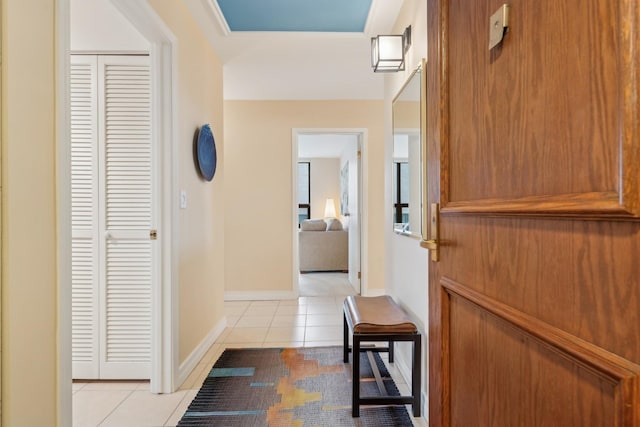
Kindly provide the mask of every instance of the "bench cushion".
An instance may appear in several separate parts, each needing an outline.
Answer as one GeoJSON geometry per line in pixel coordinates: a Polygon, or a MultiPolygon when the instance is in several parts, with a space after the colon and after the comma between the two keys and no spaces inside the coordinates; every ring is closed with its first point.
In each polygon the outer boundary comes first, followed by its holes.
{"type": "Polygon", "coordinates": [[[360,334],[413,334],[417,333],[417,327],[409,318],[403,309],[388,295],[375,297],[350,296],[345,299],[344,306],[346,315],[350,316],[351,323],[353,328],[353,333],[360,334]]]}

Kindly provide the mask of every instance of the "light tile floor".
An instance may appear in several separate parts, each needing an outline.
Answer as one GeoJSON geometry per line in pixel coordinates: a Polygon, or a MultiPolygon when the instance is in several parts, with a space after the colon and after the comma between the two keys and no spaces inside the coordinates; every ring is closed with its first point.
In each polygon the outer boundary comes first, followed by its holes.
{"type": "Polygon", "coordinates": [[[347,273],[333,272],[318,272],[314,273],[299,274],[299,294],[302,296],[321,296],[344,295],[354,295],[355,291],[350,281],[347,273]]]}
{"type": "MultiPolygon", "coordinates": [[[[212,366],[225,348],[252,347],[285,347],[342,345],[342,304],[345,296],[321,296],[317,297],[301,297],[297,300],[225,302],[225,309],[228,326],[177,392],[163,395],[153,394],[148,391],[149,382],[73,382],[73,417],[74,427],[114,426],[123,427],[148,427],[175,426],[183,415],[212,366]]],[[[402,394],[408,394],[408,386],[394,366],[389,369],[402,394]]],[[[417,427],[425,425],[424,418],[412,420],[417,427]]]]}

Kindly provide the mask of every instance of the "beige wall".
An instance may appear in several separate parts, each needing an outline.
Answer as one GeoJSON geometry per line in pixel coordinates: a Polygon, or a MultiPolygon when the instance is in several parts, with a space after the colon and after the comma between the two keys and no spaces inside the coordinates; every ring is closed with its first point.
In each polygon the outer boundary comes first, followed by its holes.
{"type": "MultiPolygon", "coordinates": [[[[179,262],[179,360],[180,364],[223,318],[224,268],[224,168],[222,160],[224,153],[223,138],[222,64],[182,2],[171,0],[153,0],[151,4],[178,40],[177,59],[177,100],[178,123],[176,132],[179,156],[178,167],[178,187],[187,193],[187,208],[179,210],[178,254],[179,262]],[[211,182],[203,181],[196,172],[193,153],[194,136],[197,129],[205,123],[209,123],[213,131],[216,143],[218,159],[216,174],[211,182]]],[[[175,204],[179,203],[177,194],[175,204]]]]}
{"type": "Polygon", "coordinates": [[[419,99],[415,101],[403,101],[397,100],[393,105],[393,123],[395,127],[405,130],[412,129],[419,131],[420,127],[420,101],[419,99]]]}
{"type": "Polygon", "coordinates": [[[326,201],[327,198],[333,198],[337,215],[340,216],[340,158],[321,158],[305,159],[301,158],[300,161],[306,161],[310,162],[311,177],[311,218],[323,218],[326,201]]]}
{"type": "Polygon", "coordinates": [[[293,238],[292,161],[292,128],[364,128],[368,130],[367,150],[368,172],[363,178],[367,183],[369,192],[363,214],[366,218],[367,247],[362,250],[368,254],[368,270],[362,272],[370,289],[382,289],[384,285],[384,148],[383,101],[225,101],[225,131],[226,203],[225,228],[226,242],[225,291],[229,293],[281,292],[292,291],[293,267],[292,244],[293,238]]]}
{"type": "Polygon", "coordinates": [[[56,310],[57,298],[56,271],[55,126],[54,0],[2,0],[2,10],[2,247],[2,426],[56,426],[57,356],[56,348],[57,322],[56,310]]]}

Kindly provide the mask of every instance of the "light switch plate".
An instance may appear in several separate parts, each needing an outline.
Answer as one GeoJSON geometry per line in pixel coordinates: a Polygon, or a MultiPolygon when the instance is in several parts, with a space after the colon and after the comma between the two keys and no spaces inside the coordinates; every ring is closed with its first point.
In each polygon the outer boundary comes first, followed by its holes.
{"type": "Polygon", "coordinates": [[[182,209],[186,209],[187,207],[187,195],[185,190],[181,190],[180,197],[180,208],[182,209]]]}

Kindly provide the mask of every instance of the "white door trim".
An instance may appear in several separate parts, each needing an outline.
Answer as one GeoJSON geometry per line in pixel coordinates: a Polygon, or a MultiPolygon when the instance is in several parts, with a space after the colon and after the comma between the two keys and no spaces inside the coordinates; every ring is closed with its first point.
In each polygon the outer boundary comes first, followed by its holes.
{"type": "Polygon", "coordinates": [[[178,368],[178,325],[177,258],[178,238],[176,221],[177,215],[177,147],[173,143],[176,139],[176,107],[175,103],[177,43],[176,38],[146,0],[110,0],[118,9],[150,43],[152,99],[152,131],[153,145],[159,149],[153,151],[158,178],[155,183],[158,187],[158,197],[156,201],[160,219],[157,227],[160,244],[158,249],[159,271],[156,271],[159,286],[154,287],[152,291],[152,324],[151,393],[169,393],[175,391],[178,368]]]}
{"type": "Polygon", "coordinates": [[[332,134],[355,135],[358,139],[361,152],[361,163],[362,167],[359,173],[359,181],[361,181],[361,191],[359,192],[360,206],[359,212],[360,218],[360,262],[361,272],[360,293],[366,296],[368,288],[368,217],[366,213],[368,206],[368,183],[366,178],[368,174],[368,129],[364,128],[292,128],[292,135],[292,246],[293,250],[292,281],[294,294],[299,296],[299,251],[297,222],[298,210],[297,206],[298,194],[298,170],[297,166],[298,158],[298,144],[300,135],[311,134],[332,134]]]}

